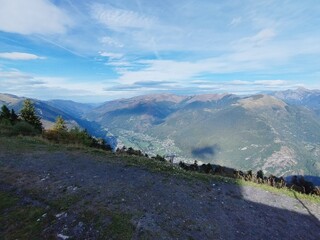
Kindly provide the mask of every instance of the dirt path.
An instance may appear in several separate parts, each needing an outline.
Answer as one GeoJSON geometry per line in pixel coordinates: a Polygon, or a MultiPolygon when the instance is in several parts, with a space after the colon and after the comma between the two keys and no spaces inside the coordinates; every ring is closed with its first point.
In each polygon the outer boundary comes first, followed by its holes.
{"type": "MultiPolygon", "coordinates": [[[[105,156],[95,156],[81,152],[53,151],[34,151],[30,153],[12,153],[1,150],[0,155],[0,190],[18,196],[20,205],[39,206],[43,209],[41,216],[34,221],[43,222],[39,235],[43,238],[62,239],[199,239],[299,239],[320,239],[320,205],[268,192],[248,186],[242,187],[230,184],[218,182],[205,183],[198,180],[191,181],[172,175],[161,173],[153,173],[143,168],[129,166],[118,158],[111,155],[105,156]]],[[[2,235],[10,239],[10,229],[1,229],[2,235]]]]}

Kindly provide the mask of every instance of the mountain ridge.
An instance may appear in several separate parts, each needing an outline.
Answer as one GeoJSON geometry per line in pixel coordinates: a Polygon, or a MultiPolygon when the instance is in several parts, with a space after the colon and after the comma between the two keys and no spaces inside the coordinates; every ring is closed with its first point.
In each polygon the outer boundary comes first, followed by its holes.
{"type": "MultiPolygon", "coordinates": [[[[53,115],[60,115],[67,120],[74,121],[81,126],[90,129],[90,133],[110,140],[114,148],[123,146],[132,147],[139,149],[151,155],[176,155],[176,160],[207,162],[234,167],[245,170],[251,169],[255,170],[262,169],[267,172],[280,175],[306,174],[320,176],[320,165],[317,161],[320,155],[320,123],[317,103],[320,99],[320,91],[316,90],[297,89],[296,91],[290,90],[267,94],[256,94],[248,96],[239,96],[232,94],[210,94],[183,96],[168,94],[146,95],[130,98],[108,101],[96,106],[69,101],[61,100],[42,101],[36,100],[36,109],[42,109],[42,116],[49,120],[54,121],[53,115]],[[299,101],[292,101],[293,96],[299,96],[299,101]]],[[[0,103],[9,103],[9,107],[18,107],[19,96],[0,94],[0,103]]]]}

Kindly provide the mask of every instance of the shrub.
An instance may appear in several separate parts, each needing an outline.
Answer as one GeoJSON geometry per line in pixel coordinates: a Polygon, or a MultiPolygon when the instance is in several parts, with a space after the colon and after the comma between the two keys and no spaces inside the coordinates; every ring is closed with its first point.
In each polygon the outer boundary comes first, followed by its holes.
{"type": "Polygon", "coordinates": [[[166,161],[165,158],[157,154],[155,157],[151,157],[154,159],[158,161],[165,162],[166,161]]]}
{"type": "Polygon", "coordinates": [[[16,123],[12,128],[12,135],[19,135],[34,136],[40,134],[40,130],[35,128],[35,127],[28,123],[24,121],[23,121],[16,123]]]}
{"type": "Polygon", "coordinates": [[[67,132],[52,130],[47,130],[43,132],[42,136],[47,139],[51,141],[53,141],[57,143],[65,143],[67,138],[67,132]]]}
{"type": "Polygon", "coordinates": [[[9,136],[13,134],[12,131],[13,133],[13,127],[8,120],[1,120],[0,123],[0,135],[5,136],[9,136]]]}
{"type": "Polygon", "coordinates": [[[98,139],[94,138],[88,134],[86,130],[80,130],[77,126],[69,131],[58,129],[60,130],[54,129],[44,131],[42,136],[47,139],[51,141],[53,141],[57,143],[70,144],[80,144],[89,147],[97,148],[109,151],[113,150],[112,149],[109,145],[107,145],[103,139],[98,139]]]}
{"type": "Polygon", "coordinates": [[[262,170],[259,170],[257,173],[257,178],[260,179],[264,179],[264,174],[262,170]]]}

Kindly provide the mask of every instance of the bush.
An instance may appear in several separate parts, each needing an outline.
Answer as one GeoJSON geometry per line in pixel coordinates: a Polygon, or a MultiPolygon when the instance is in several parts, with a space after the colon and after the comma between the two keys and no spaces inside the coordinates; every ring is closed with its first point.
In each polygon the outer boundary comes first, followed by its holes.
{"type": "Polygon", "coordinates": [[[51,141],[53,141],[57,143],[66,143],[67,141],[67,132],[58,131],[54,130],[46,130],[48,131],[44,131],[42,135],[45,138],[51,141]]]}
{"type": "Polygon", "coordinates": [[[17,135],[34,136],[40,134],[40,131],[30,124],[24,121],[23,121],[16,123],[12,128],[12,135],[17,135]]]}
{"type": "Polygon", "coordinates": [[[165,158],[157,154],[155,157],[151,157],[154,159],[161,162],[165,162],[167,160],[165,158]]]}
{"type": "Polygon", "coordinates": [[[69,131],[65,130],[61,130],[54,129],[48,130],[43,132],[43,137],[51,141],[53,141],[57,143],[70,144],[80,144],[89,147],[97,148],[109,151],[113,150],[112,149],[109,145],[107,145],[103,139],[96,139],[89,135],[86,130],[80,130],[79,128],[75,127],[69,131]]]}
{"type": "Polygon", "coordinates": [[[9,121],[1,120],[0,123],[0,135],[5,136],[9,136],[13,134],[13,127],[10,123],[9,121]]]}

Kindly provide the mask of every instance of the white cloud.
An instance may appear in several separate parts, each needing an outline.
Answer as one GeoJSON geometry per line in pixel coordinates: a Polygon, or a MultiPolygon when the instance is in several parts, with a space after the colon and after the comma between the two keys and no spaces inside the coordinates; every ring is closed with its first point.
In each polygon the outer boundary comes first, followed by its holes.
{"type": "Polygon", "coordinates": [[[58,33],[58,34],[66,32],[67,28],[72,25],[72,22],[68,15],[56,6],[47,0],[0,0],[0,29],[1,31],[17,33],[22,34],[53,34],[58,33]]]}
{"type": "MultiPolygon", "coordinates": [[[[107,66],[122,67],[129,67],[133,65],[130,62],[122,60],[118,60],[116,61],[110,61],[106,63],[107,66]]],[[[118,69],[118,73],[119,72],[123,71],[123,69],[118,69]]]]}
{"type": "Polygon", "coordinates": [[[29,75],[16,70],[12,70],[6,71],[0,69],[0,78],[1,82],[2,82],[7,79],[28,79],[32,77],[29,75]]]}
{"type": "Polygon", "coordinates": [[[256,47],[261,45],[271,40],[276,36],[276,31],[275,33],[274,29],[266,28],[259,31],[259,32],[252,36],[243,38],[238,41],[236,42],[246,47],[256,47]]]}
{"type": "Polygon", "coordinates": [[[256,43],[260,43],[268,41],[274,38],[276,35],[275,31],[272,29],[267,28],[262,30],[252,37],[248,39],[250,41],[256,43]]]}
{"type": "Polygon", "coordinates": [[[105,101],[116,94],[104,91],[103,89],[109,84],[102,82],[88,82],[82,83],[76,82],[71,79],[60,77],[36,76],[32,74],[19,71],[20,70],[9,70],[5,71],[0,68],[0,88],[2,93],[9,93],[21,96],[43,99],[45,100],[50,99],[71,99],[86,102],[90,102],[105,101]]]}
{"type": "Polygon", "coordinates": [[[31,60],[42,59],[46,59],[43,57],[41,57],[33,54],[20,52],[2,52],[4,53],[0,53],[0,58],[12,60],[31,60]]]}
{"type": "Polygon", "coordinates": [[[93,4],[92,9],[92,16],[99,22],[105,25],[109,28],[115,30],[119,30],[125,28],[150,28],[153,24],[153,19],[130,10],[126,10],[112,7],[108,5],[97,4],[93,4]]]}
{"type": "Polygon", "coordinates": [[[236,94],[253,94],[266,91],[277,91],[291,89],[295,89],[303,85],[299,82],[292,80],[275,80],[271,79],[269,80],[257,80],[253,81],[243,80],[234,80],[229,82],[223,81],[206,81],[202,82],[198,87],[197,82],[198,81],[194,81],[195,91],[199,88],[203,91],[211,91],[220,93],[225,92],[236,94]]]}
{"type": "Polygon", "coordinates": [[[254,81],[253,84],[258,85],[260,85],[272,87],[284,86],[289,84],[289,82],[285,80],[256,80],[258,81],[254,81]]]}
{"type": "Polygon", "coordinates": [[[161,60],[152,60],[140,61],[138,62],[142,68],[138,70],[126,69],[128,70],[121,69],[121,72],[117,72],[121,75],[118,80],[120,84],[131,84],[138,81],[177,81],[185,84],[186,82],[196,78],[200,75],[205,74],[227,73],[238,72],[244,72],[250,70],[256,70],[264,68],[264,64],[255,62],[255,56],[249,55],[247,59],[243,61],[242,59],[237,56],[231,55],[226,56],[221,56],[214,58],[209,58],[191,62],[189,61],[161,60]]]}
{"type": "Polygon", "coordinates": [[[106,52],[99,52],[100,56],[104,57],[108,57],[110,59],[119,59],[123,57],[123,54],[118,53],[106,52]]]}
{"type": "Polygon", "coordinates": [[[231,26],[238,26],[242,21],[242,17],[236,17],[235,19],[234,17],[230,23],[231,26]]]}
{"type": "Polygon", "coordinates": [[[100,41],[103,45],[107,45],[113,47],[123,48],[125,46],[122,43],[108,36],[105,36],[101,38],[100,41]]]}

